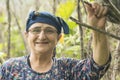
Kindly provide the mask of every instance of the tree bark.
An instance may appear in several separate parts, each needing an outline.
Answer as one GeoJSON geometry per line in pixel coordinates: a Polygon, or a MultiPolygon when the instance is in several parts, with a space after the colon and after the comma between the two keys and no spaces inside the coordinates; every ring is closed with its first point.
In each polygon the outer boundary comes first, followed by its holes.
{"type": "MultiPolygon", "coordinates": [[[[80,39],[80,43],[81,51],[80,55],[81,53],[81,59],[84,59],[86,57],[85,54],[84,49],[83,36],[83,30],[81,25],[79,24],[78,23],[79,27],[80,39]]],[[[82,17],[80,16],[82,16],[80,4],[80,0],[78,0],[77,4],[78,2],[77,7],[78,17],[78,21],[82,23],[82,17]]]]}
{"type": "Polygon", "coordinates": [[[11,20],[10,7],[10,1],[8,0],[6,2],[7,11],[8,19],[8,47],[7,54],[7,58],[10,58],[10,54],[11,44],[11,20]]]}
{"type": "Polygon", "coordinates": [[[119,73],[120,69],[120,41],[118,41],[118,45],[116,49],[116,53],[114,55],[114,64],[113,69],[112,80],[118,80],[116,78],[118,74],[119,76],[120,71],[119,73]]]}

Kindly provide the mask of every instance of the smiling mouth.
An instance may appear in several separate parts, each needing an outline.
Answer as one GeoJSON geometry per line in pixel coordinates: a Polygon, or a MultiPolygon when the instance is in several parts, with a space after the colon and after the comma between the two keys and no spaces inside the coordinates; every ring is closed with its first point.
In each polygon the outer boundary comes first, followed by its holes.
{"type": "Polygon", "coordinates": [[[36,42],[36,44],[48,44],[48,42],[36,42]]]}

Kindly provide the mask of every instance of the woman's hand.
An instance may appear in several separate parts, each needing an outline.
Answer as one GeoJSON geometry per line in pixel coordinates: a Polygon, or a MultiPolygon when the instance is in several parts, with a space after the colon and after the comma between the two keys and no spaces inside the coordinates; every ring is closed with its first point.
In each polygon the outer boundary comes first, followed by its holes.
{"type": "Polygon", "coordinates": [[[101,5],[97,3],[92,3],[94,4],[88,4],[90,5],[86,4],[86,7],[88,15],[87,17],[89,25],[94,26],[100,29],[105,29],[106,17],[107,11],[108,11],[107,7],[101,5]]]}

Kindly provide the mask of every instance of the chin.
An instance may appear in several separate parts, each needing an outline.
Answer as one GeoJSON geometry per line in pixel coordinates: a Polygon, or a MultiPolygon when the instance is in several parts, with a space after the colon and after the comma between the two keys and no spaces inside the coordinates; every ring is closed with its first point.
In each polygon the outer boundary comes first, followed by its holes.
{"type": "Polygon", "coordinates": [[[45,48],[38,48],[34,50],[37,50],[35,51],[41,53],[45,53],[49,51],[45,48]]]}

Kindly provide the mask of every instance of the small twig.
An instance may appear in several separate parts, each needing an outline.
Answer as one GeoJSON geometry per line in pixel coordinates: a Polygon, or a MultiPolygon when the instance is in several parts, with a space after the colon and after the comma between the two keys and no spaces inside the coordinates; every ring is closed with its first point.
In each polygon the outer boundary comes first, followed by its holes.
{"type": "Polygon", "coordinates": [[[84,27],[87,27],[88,28],[99,32],[109,36],[118,40],[120,40],[120,37],[114,35],[103,30],[99,29],[98,29],[95,27],[90,26],[84,23],[79,22],[78,20],[72,17],[70,17],[70,19],[78,24],[79,24],[84,27]]]}
{"type": "Polygon", "coordinates": [[[87,15],[87,11],[85,7],[85,4],[88,4],[89,5],[87,1],[82,1],[84,0],[80,1],[82,2],[85,12],[87,15]]]}
{"type": "Polygon", "coordinates": [[[120,11],[114,3],[113,5],[113,2],[109,0],[104,1],[108,4],[108,11],[109,9],[108,13],[109,15],[107,16],[111,18],[110,20],[112,21],[112,17],[114,20],[113,21],[117,22],[119,25],[120,19],[120,11]]]}
{"type": "Polygon", "coordinates": [[[113,5],[112,6],[120,16],[120,12],[114,4],[109,0],[107,1],[111,4],[109,5],[113,5]]]}

